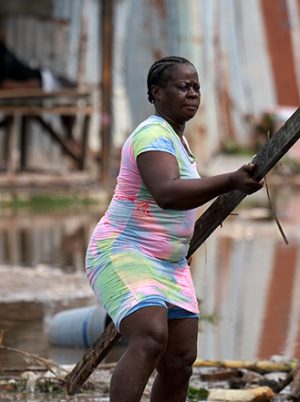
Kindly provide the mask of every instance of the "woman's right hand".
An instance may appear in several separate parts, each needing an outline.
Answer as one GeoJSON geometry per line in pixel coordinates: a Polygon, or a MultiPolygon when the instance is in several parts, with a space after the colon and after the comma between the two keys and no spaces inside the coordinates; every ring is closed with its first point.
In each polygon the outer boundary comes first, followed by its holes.
{"type": "Polygon", "coordinates": [[[233,189],[241,191],[248,194],[251,194],[259,190],[263,187],[263,181],[259,181],[254,179],[254,174],[256,169],[256,165],[252,163],[244,165],[236,171],[230,174],[230,179],[233,189]]]}

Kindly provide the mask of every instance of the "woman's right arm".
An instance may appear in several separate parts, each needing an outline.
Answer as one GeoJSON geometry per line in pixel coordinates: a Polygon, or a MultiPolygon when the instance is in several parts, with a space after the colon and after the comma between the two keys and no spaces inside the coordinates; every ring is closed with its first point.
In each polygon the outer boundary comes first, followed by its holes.
{"type": "Polygon", "coordinates": [[[183,210],[195,208],[200,206],[222,194],[232,190],[239,190],[248,194],[254,193],[262,187],[262,183],[252,178],[255,170],[255,165],[251,164],[246,164],[236,171],[199,179],[184,179],[180,178],[179,167],[176,159],[173,155],[166,152],[156,151],[149,151],[140,154],[137,158],[137,165],[143,181],[145,185],[159,206],[164,209],[172,209],[183,210]]]}

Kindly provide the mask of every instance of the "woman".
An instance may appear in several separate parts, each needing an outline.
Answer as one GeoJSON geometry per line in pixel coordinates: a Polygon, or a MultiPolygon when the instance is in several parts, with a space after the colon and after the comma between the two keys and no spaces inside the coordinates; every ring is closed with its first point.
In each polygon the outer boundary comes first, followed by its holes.
{"type": "Polygon", "coordinates": [[[86,259],[87,275],[99,302],[103,304],[118,329],[128,340],[128,346],[112,375],[110,394],[110,402],[139,402],[152,371],[157,369],[157,375],[152,389],[151,402],[185,402],[193,363],[196,357],[199,311],[189,267],[185,258],[193,231],[196,215],[196,208],[223,193],[237,189],[249,194],[261,188],[261,184],[251,177],[255,167],[249,164],[236,171],[208,178],[200,178],[197,172],[195,159],[183,134],[185,125],[197,112],[200,102],[200,85],[195,67],[186,59],[179,57],[166,57],[155,62],[148,72],[148,99],[154,105],[155,113],[139,125],[126,141],[122,149],[121,165],[113,198],[105,214],[96,227],[90,241],[86,259]]]}

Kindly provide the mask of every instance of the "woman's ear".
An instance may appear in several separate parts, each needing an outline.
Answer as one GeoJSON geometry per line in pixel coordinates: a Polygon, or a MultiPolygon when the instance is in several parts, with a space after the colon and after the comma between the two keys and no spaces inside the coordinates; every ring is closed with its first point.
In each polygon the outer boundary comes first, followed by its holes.
{"type": "Polygon", "coordinates": [[[152,85],[150,91],[151,89],[151,93],[153,97],[154,101],[155,102],[160,100],[160,87],[156,85],[152,85]]]}

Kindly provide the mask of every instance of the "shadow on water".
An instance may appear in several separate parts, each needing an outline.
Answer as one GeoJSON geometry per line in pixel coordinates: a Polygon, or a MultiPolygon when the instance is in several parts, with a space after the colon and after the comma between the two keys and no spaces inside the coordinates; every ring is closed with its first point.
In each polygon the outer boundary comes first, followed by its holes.
{"type": "MultiPolygon", "coordinates": [[[[289,246],[285,245],[274,221],[268,217],[266,202],[263,209],[241,209],[238,216],[233,216],[227,220],[194,256],[192,266],[193,277],[204,319],[200,323],[198,354],[203,359],[255,359],[268,358],[277,354],[284,354],[291,357],[298,356],[300,351],[300,220],[298,211],[300,203],[300,191],[281,191],[281,197],[276,198],[277,212],[289,240],[289,246]]],[[[90,234],[101,215],[97,207],[74,209],[68,209],[43,212],[35,212],[27,210],[5,211],[0,218],[0,274],[2,278],[0,290],[0,328],[5,330],[4,344],[46,357],[50,357],[60,364],[74,364],[85,352],[81,349],[54,348],[49,345],[47,331],[49,321],[56,312],[76,307],[94,305],[95,300],[84,274],[84,257],[90,234]]],[[[1,362],[4,367],[21,367],[28,364],[21,355],[6,352],[1,354],[1,362]]],[[[116,360],[120,354],[118,349],[108,357],[108,361],[116,360]]]]}

